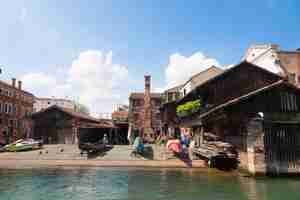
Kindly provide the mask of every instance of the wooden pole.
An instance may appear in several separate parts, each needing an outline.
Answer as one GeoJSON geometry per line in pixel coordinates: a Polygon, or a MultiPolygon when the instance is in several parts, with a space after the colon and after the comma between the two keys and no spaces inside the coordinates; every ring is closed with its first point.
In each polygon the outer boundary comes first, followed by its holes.
{"type": "Polygon", "coordinates": [[[205,127],[201,126],[200,131],[199,145],[200,146],[202,146],[204,141],[204,128],[205,127]]]}

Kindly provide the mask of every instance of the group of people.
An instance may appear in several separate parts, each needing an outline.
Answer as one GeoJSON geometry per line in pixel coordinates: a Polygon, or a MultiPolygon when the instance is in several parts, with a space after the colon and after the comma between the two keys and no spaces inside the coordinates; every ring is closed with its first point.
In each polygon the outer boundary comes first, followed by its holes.
{"type": "MultiPolygon", "coordinates": [[[[190,146],[192,134],[191,136],[189,129],[185,129],[183,128],[181,129],[180,130],[180,136],[177,135],[177,138],[175,134],[173,137],[169,137],[165,136],[165,137],[162,136],[160,141],[162,141],[159,143],[167,144],[167,148],[171,150],[176,153],[181,153],[181,151],[186,149],[190,146]]],[[[142,154],[142,153],[144,150],[144,143],[143,139],[141,135],[138,131],[135,131],[133,135],[133,147],[135,152],[142,154]]]]}

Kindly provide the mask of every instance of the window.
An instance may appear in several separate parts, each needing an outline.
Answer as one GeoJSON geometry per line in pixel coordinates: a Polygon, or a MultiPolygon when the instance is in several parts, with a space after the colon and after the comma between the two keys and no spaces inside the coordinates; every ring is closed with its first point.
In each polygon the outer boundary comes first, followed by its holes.
{"type": "Polygon", "coordinates": [[[134,119],[135,121],[138,120],[139,116],[139,114],[137,113],[134,114],[134,119]]]}
{"type": "Polygon", "coordinates": [[[133,106],[140,106],[140,100],[134,100],[133,102],[133,106]]]}
{"type": "Polygon", "coordinates": [[[17,114],[17,106],[15,105],[13,105],[13,113],[16,114],[17,114]]]}
{"type": "Polygon", "coordinates": [[[168,96],[167,102],[168,100],[168,102],[173,100],[172,97],[172,93],[170,93],[172,92],[168,93],[167,97],[168,96]]]}
{"type": "Polygon", "coordinates": [[[175,100],[179,99],[180,97],[180,96],[179,92],[176,92],[175,96],[175,100]]]}
{"type": "Polygon", "coordinates": [[[4,112],[7,113],[8,113],[8,104],[6,102],[4,105],[4,112]]]}
{"type": "Polygon", "coordinates": [[[8,104],[8,113],[12,113],[12,104],[8,104]]]}

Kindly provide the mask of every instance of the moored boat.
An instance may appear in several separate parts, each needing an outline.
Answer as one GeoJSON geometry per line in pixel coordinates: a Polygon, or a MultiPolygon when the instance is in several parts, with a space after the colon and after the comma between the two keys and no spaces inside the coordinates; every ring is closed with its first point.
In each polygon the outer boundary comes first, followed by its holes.
{"type": "Polygon", "coordinates": [[[37,141],[33,139],[21,139],[5,146],[4,149],[7,151],[13,152],[29,150],[40,149],[42,147],[42,143],[41,141],[37,141]]]}

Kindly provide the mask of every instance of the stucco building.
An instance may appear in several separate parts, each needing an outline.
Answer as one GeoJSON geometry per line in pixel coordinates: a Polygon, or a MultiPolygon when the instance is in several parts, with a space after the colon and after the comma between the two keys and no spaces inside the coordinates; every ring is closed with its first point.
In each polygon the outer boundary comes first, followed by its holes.
{"type": "Polygon", "coordinates": [[[194,75],[187,81],[182,85],[180,90],[181,96],[185,96],[186,95],[196,87],[206,81],[210,79],[210,78],[215,76],[223,72],[224,71],[220,68],[215,66],[212,66],[207,69],[200,72],[194,75]]]}
{"type": "Polygon", "coordinates": [[[32,133],[32,122],[28,116],[33,112],[34,95],[22,89],[22,82],[20,81],[17,82],[14,77],[11,84],[7,83],[3,81],[0,81],[0,143],[5,144],[16,140],[20,138],[30,137],[32,133]]]}
{"type": "Polygon", "coordinates": [[[245,54],[242,59],[264,68],[274,73],[284,76],[288,77],[289,81],[299,87],[300,85],[300,49],[292,50],[286,50],[280,49],[279,45],[273,44],[266,45],[251,45],[247,50],[245,54]]]}
{"type": "Polygon", "coordinates": [[[65,108],[75,110],[76,106],[75,102],[71,100],[67,99],[57,98],[35,98],[34,108],[34,112],[38,112],[42,110],[52,106],[54,105],[65,108]]]}

